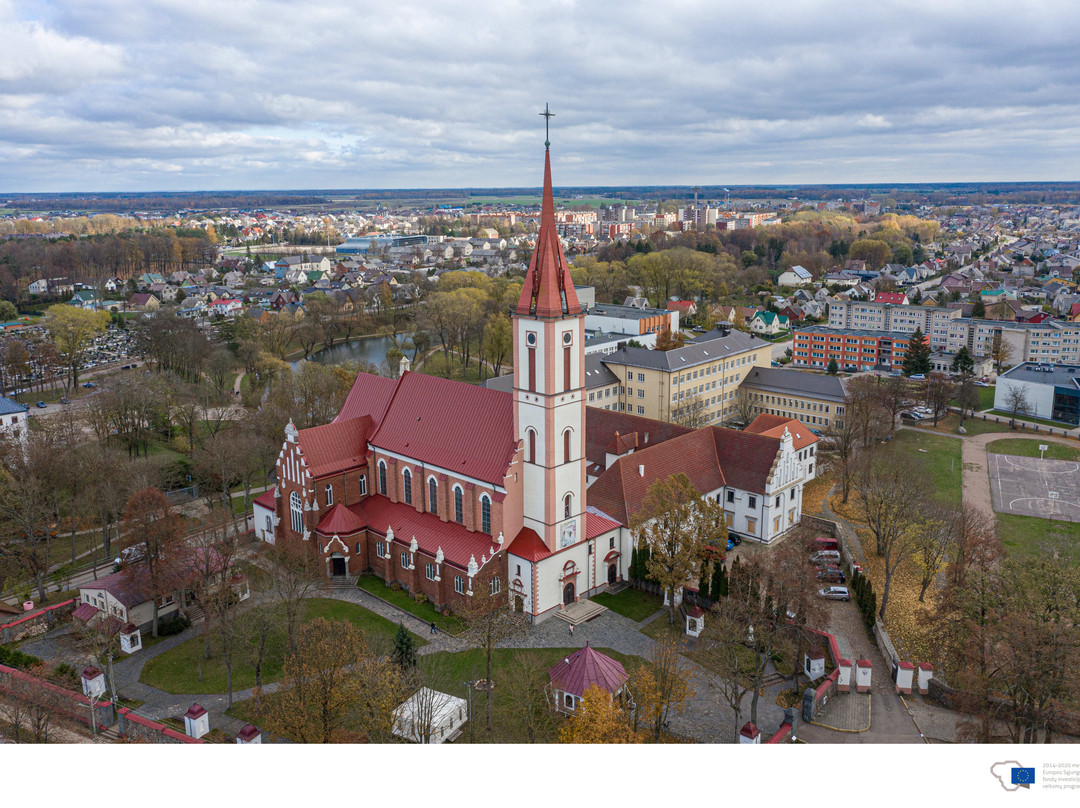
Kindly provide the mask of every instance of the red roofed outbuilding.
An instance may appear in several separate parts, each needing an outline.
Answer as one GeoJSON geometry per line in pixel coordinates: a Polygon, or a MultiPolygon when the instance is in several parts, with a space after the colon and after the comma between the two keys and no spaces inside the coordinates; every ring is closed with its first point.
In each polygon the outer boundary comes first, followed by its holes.
{"type": "Polygon", "coordinates": [[[584,648],[569,655],[549,669],[549,678],[556,693],[558,709],[563,712],[576,713],[581,700],[589,688],[596,687],[614,696],[619,694],[629,679],[622,664],[608,656],[596,651],[587,644],[584,648]]]}

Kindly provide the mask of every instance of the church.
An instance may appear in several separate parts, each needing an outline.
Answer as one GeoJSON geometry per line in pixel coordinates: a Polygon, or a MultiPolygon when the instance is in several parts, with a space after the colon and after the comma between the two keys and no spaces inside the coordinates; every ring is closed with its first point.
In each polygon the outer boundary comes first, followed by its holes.
{"type": "Polygon", "coordinates": [[[298,431],[290,421],[276,466],[277,486],[255,501],[256,534],[264,540],[316,553],[327,576],[351,578],[368,572],[452,611],[468,611],[469,599],[479,594],[508,604],[537,622],[626,578],[633,544],[630,523],[651,484],[679,472],[687,474],[699,492],[724,504],[728,527],[746,539],[767,543],[799,523],[803,485],[814,476],[816,437],[800,421],[762,415],[743,432],[713,426],[695,429],[624,413],[586,407],[583,314],[556,229],[549,147],[546,148],[540,231],[513,320],[513,390],[505,392],[409,371],[396,380],[360,373],[335,420],[325,425],[298,431]]]}

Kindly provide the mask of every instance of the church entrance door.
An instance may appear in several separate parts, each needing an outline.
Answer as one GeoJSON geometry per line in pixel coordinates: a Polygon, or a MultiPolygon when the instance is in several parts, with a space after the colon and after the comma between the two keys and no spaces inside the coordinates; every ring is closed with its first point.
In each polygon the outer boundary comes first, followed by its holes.
{"type": "Polygon", "coordinates": [[[572,581],[564,586],[563,599],[564,605],[570,605],[574,603],[575,599],[575,587],[572,581]]]}
{"type": "Polygon", "coordinates": [[[331,558],[331,576],[346,576],[346,563],[344,557],[335,554],[335,556],[331,558]]]}
{"type": "Polygon", "coordinates": [[[610,564],[608,568],[608,581],[609,585],[614,585],[617,580],[617,564],[610,564]]]}

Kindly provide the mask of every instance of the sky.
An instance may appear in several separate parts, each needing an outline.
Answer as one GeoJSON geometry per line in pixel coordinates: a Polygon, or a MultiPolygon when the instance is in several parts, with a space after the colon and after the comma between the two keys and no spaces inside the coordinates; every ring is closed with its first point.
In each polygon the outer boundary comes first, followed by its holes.
{"type": "Polygon", "coordinates": [[[1080,180],[1080,4],[1074,0],[851,2],[835,0],[654,0],[650,2],[363,0],[0,0],[0,192],[499,187],[537,186],[542,178],[543,105],[550,102],[553,173],[555,185],[691,185],[1080,180]]]}

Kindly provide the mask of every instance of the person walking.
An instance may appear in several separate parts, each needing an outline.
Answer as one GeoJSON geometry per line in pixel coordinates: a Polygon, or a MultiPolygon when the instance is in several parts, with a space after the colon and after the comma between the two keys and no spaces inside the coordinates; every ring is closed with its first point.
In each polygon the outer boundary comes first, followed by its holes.
{"type": "Polygon", "coordinates": [[[430,626],[430,635],[437,635],[438,631],[435,621],[431,621],[430,626]]]}
{"type": "Polygon", "coordinates": [[[574,624],[571,623],[569,627],[569,636],[572,638],[574,635],[574,624]]]}

